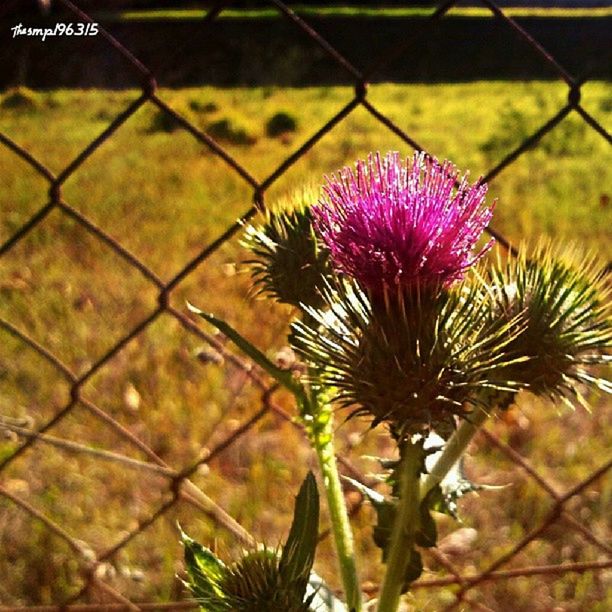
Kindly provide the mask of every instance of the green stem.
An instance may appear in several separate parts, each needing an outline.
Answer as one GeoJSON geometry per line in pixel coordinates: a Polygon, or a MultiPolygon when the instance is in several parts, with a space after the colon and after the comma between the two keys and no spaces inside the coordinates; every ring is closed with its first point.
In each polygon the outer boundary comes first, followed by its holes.
{"type": "Polygon", "coordinates": [[[445,445],[443,450],[421,487],[421,496],[423,497],[432,489],[441,482],[465,451],[469,443],[482,424],[487,420],[489,413],[481,407],[476,407],[468,420],[463,420],[457,429],[449,439],[445,445]]]}
{"type": "Polygon", "coordinates": [[[329,419],[321,429],[315,427],[312,435],[313,445],[316,451],[323,479],[331,522],[333,535],[339,563],[342,580],[344,587],[347,605],[351,612],[360,612],[362,608],[362,599],[354,552],[353,537],[338,470],[334,450],[333,421],[330,413],[329,419]]]}
{"type": "MultiPolygon", "coordinates": [[[[353,537],[335,455],[333,416],[330,406],[323,402],[316,389],[310,388],[305,404],[301,406],[301,413],[312,445],[316,452],[324,485],[334,541],[347,605],[350,612],[361,612],[363,607],[360,584],[355,557],[353,537]]],[[[304,324],[311,325],[316,324],[307,313],[303,313],[304,324]]]]}
{"type": "Polygon", "coordinates": [[[406,579],[406,575],[420,521],[419,503],[420,499],[419,482],[422,457],[422,450],[421,445],[406,441],[402,448],[402,455],[398,473],[400,478],[399,487],[400,496],[397,509],[397,513],[394,521],[386,559],[386,571],[377,608],[378,612],[395,612],[398,608],[401,596],[406,579]]]}

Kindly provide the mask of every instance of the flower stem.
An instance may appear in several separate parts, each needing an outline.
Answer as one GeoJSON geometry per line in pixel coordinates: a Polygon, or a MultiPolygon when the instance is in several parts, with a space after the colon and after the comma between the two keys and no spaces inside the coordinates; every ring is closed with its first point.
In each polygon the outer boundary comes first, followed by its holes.
{"type": "Polygon", "coordinates": [[[482,408],[478,405],[468,419],[463,421],[446,443],[442,452],[421,487],[421,496],[423,497],[432,489],[441,482],[465,451],[469,443],[482,424],[487,420],[489,413],[482,408]]]}
{"type": "Polygon", "coordinates": [[[419,482],[422,458],[422,448],[420,444],[407,441],[403,444],[401,460],[398,472],[400,497],[390,539],[386,562],[387,567],[377,608],[378,612],[395,612],[398,608],[401,596],[406,579],[406,575],[420,521],[419,503],[420,499],[419,482]]]}
{"type": "Polygon", "coordinates": [[[354,552],[353,537],[338,470],[334,450],[333,421],[330,413],[329,419],[325,425],[311,436],[318,458],[323,480],[331,522],[333,535],[348,608],[352,612],[362,612],[362,599],[354,552]]]}

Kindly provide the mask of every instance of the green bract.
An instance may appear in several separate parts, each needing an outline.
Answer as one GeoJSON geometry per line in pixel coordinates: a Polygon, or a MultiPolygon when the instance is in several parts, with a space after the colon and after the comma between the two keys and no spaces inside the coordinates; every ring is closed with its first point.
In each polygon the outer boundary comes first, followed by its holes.
{"type": "Polygon", "coordinates": [[[503,381],[491,374],[509,363],[505,348],[518,332],[517,318],[510,318],[503,326],[492,322],[486,293],[480,283],[464,283],[442,294],[434,301],[407,293],[400,294],[399,299],[373,304],[355,283],[339,283],[325,292],[328,310],[308,309],[313,324],[294,323],[292,344],[315,368],[319,382],[335,389],[335,399],[341,406],[354,408],[354,414],[372,415],[373,423],[388,422],[397,437],[434,430],[446,434],[454,428],[454,415],[464,416],[469,409],[468,402],[475,401],[476,392],[486,388],[509,391],[517,390],[510,380],[503,381]]]}
{"type": "Polygon", "coordinates": [[[608,392],[612,391],[610,381],[595,376],[588,371],[589,366],[603,364],[610,361],[609,351],[612,346],[612,322],[610,318],[610,286],[607,282],[605,268],[592,256],[582,254],[575,249],[565,249],[561,252],[542,241],[529,256],[524,247],[518,257],[500,263],[482,274],[490,288],[492,320],[501,325],[519,315],[523,321],[523,329],[506,348],[512,356],[528,358],[497,372],[515,381],[535,394],[565,401],[573,397],[585,404],[579,389],[583,384],[594,385],[608,392]]]}
{"type": "Polygon", "coordinates": [[[313,229],[311,211],[304,202],[316,197],[303,192],[300,199],[294,198],[293,209],[266,213],[266,218],[264,224],[247,226],[242,244],[253,253],[254,257],[246,262],[251,267],[254,283],[260,292],[281,302],[298,307],[302,304],[317,306],[321,304],[320,292],[330,271],[328,251],[318,242],[313,229]]]}
{"type": "Polygon", "coordinates": [[[185,561],[188,577],[186,584],[204,612],[310,612],[316,593],[306,594],[309,583],[318,537],[319,500],[314,476],[309,472],[296,499],[293,523],[286,543],[281,552],[265,548],[246,553],[240,560],[228,565],[217,558],[212,551],[201,545],[184,533],[181,534],[185,552],[185,561]]]}

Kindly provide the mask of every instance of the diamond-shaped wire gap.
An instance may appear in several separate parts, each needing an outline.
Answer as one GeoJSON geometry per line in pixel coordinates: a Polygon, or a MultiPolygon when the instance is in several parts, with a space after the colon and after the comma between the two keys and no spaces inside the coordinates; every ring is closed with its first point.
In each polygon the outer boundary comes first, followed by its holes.
{"type": "MultiPolygon", "coordinates": [[[[0,493],[0,512],[2,519],[0,526],[0,546],[3,552],[0,558],[0,568],[3,578],[0,584],[0,600],[4,605],[14,606],[47,605],[56,603],[77,592],[83,587],[83,581],[79,574],[84,558],[75,551],[66,540],[53,532],[48,526],[0,493]]],[[[3,482],[3,488],[16,497],[37,506],[39,499],[32,499],[30,482],[22,480],[13,479],[3,482]]]]}
{"type": "MultiPolygon", "coordinates": [[[[232,457],[230,467],[234,472],[238,467],[238,463],[246,464],[241,470],[249,469],[257,472],[254,476],[254,485],[261,484],[260,467],[249,465],[253,459],[248,451],[255,447],[248,443],[246,439],[257,440],[257,448],[264,442],[266,446],[265,453],[258,455],[257,460],[274,461],[267,452],[270,452],[269,443],[282,444],[274,432],[262,437],[260,430],[264,422],[260,421],[256,426],[257,430],[233,440],[231,451],[225,452],[216,459],[205,469],[200,469],[194,477],[203,480],[203,487],[213,500],[218,502],[218,498],[223,497],[221,491],[225,492],[232,487],[232,475],[214,469],[215,464],[225,468],[228,460],[228,455],[232,457]]],[[[139,547],[138,542],[145,544],[141,537],[146,530],[147,538],[146,543],[148,550],[152,550],[151,541],[151,534],[162,525],[173,524],[173,531],[176,536],[175,520],[172,514],[176,512],[176,506],[170,498],[164,504],[160,505],[128,534],[109,549],[101,554],[101,559],[105,561],[121,560],[126,555],[125,551],[134,546],[139,547]]],[[[236,551],[245,546],[233,536],[228,539],[228,534],[220,522],[215,523],[215,519],[208,516],[203,520],[217,543],[216,533],[221,537],[221,546],[232,547],[232,554],[237,554],[236,551]]],[[[278,490],[286,490],[288,494],[288,499],[292,500],[291,490],[286,486],[279,489],[267,487],[269,500],[261,507],[275,507],[275,512],[266,514],[260,514],[265,524],[266,516],[271,522],[271,529],[290,517],[280,516],[278,512],[278,490]]],[[[247,508],[247,513],[254,499],[244,492],[235,489],[240,497],[239,504],[242,509],[247,508]]],[[[156,549],[166,555],[170,543],[170,550],[174,549],[168,535],[164,534],[156,549]]],[[[198,514],[193,507],[189,505],[189,512],[179,519],[182,526],[189,525],[198,514]]],[[[159,575],[155,573],[159,566],[159,560],[152,568],[141,566],[141,570],[155,581],[159,575]]],[[[276,546],[284,536],[275,534],[266,540],[272,546],[276,546]]],[[[298,433],[289,424],[284,423],[294,435],[298,433]]],[[[138,559],[148,558],[148,554],[136,554],[138,559]]],[[[233,433],[230,426],[227,436],[232,439],[233,433]]],[[[277,423],[273,422],[266,429],[275,428],[277,423]]],[[[252,518],[259,526],[259,520],[256,516],[252,518]]],[[[242,482],[242,474],[237,474],[237,478],[242,482]]],[[[280,473],[277,479],[273,479],[272,485],[281,477],[280,473]]],[[[277,470],[284,466],[275,464],[277,470]]],[[[305,472],[306,466],[302,466],[301,471],[305,472]]],[[[309,452],[304,444],[304,452],[309,452]]],[[[171,572],[166,572],[166,580],[171,572]]],[[[287,531],[283,522],[283,531],[287,531]]],[[[296,450],[292,444],[293,453],[296,450]]]]}
{"type": "MultiPolygon", "coordinates": [[[[523,46],[523,50],[530,49],[531,53],[523,58],[521,56],[521,62],[517,62],[516,58],[520,57],[521,48],[517,48],[517,54],[512,54],[516,64],[520,65],[524,68],[530,60],[534,61],[537,55],[542,66],[546,66],[547,71],[552,70],[570,85],[575,81],[575,77],[558,61],[559,47],[552,54],[546,44],[542,44],[544,32],[538,32],[535,37],[520,24],[518,19],[511,18],[494,2],[490,0],[479,0],[494,14],[496,24],[500,23],[514,36],[514,40],[520,41],[523,46]]],[[[568,35],[553,35],[550,41],[551,45],[560,38],[567,41],[568,35]]],[[[576,28],[570,23],[568,34],[572,33],[576,28]]],[[[505,44],[503,48],[508,49],[505,44]]]]}
{"type": "MultiPolygon", "coordinates": [[[[149,62],[162,84],[176,86],[178,81],[192,85],[205,82],[223,86],[239,84],[243,86],[296,85],[319,82],[332,72],[334,81],[339,74],[345,82],[354,80],[353,72],[344,70],[318,43],[316,32],[300,36],[302,28],[284,19],[279,9],[278,15],[263,19],[235,18],[225,19],[223,12],[213,21],[204,27],[197,20],[172,23],[176,38],[181,37],[180,54],[173,54],[172,61],[158,70],[159,54],[149,62]],[[188,66],[180,62],[181,57],[199,58],[188,66]],[[292,40],[292,45],[286,46],[288,32],[292,40]]],[[[169,55],[166,49],[164,55],[169,55]]]]}
{"type": "MultiPolygon", "coordinates": [[[[392,133],[365,109],[358,105],[354,108],[350,107],[347,115],[340,117],[339,121],[317,139],[308,150],[301,155],[280,174],[273,175],[274,180],[269,190],[266,191],[266,204],[273,206],[276,200],[290,198],[293,193],[299,194],[304,186],[313,188],[316,195],[320,186],[325,183],[324,176],[335,172],[346,165],[352,165],[358,159],[365,158],[370,152],[378,150],[385,152],[390,149],[398,149],[408,156],[412,153],[411,147],[400,138],[392,133]]],[[[319,89],[318,94],[324,99],[330,94],[324,89],[319,89]]],[[[334,93],[345,91],[344,87],[334,88],[334,93]]]]}
{"type": "MultiPolygon", "coordinates": [[[[547,401],[527,395],[521,397],[517,407],[508,414],[509,426],[505,426],[504,422],[496,423],[497,432],[504,441],[520,454],[524,456],[551,485],[560,494],[576,485],[599,467],[612,440],[612,433],[607,428],[610,418],[606,409],[609,405],[609,400],[602,393],[592,392],[582,390],[591,406],[591,413],[581,407],[571,410],[563,406],[557,406],[547,401]],[[550,444],[540,444],[543,437],[550,444]],[[583,442],[587,440],[596,440],[588,445],[583,442]]],[[[590,489],[597,489],[597,484],[590,489]]]]}
{"type": "Polygon", "coordinates": [[[29,93],[36,105],[27,112],[19,108],[5,109],[0,120],[0,129],[51,170],[58,173],[71,163],[89,144],[107,129],[138,100],[137,92],[85,91],[57,91],[29,93]]]}
{"type": "MultiPolygon", "coordinates": [[[[93,411],[91,403],[84,399],[76,404],[66,416],[49,432],[37,439],[36,444],[57,448],[66,452],[67,456],[86,455],[99,460],[101,464],[105,463],[122,466],[126,471],[152,473],[171,479],[177,472],[166,465],[139,439],[106,414],[101,418],[101,410],[97,405],[93,411]]],[[[138,393],[134,386],[129,386],[125,390],[123,400],[132,410],[136,409],[140,401],[138,393]]],[[[23,434],[17,429],[18,434],[23,434]]]]}
{"type": "MultiPolygon", "coordinates": [[[[388,50],[382,52],[367,71],[369,81],[451,82],[501,78],[522,79],[533,78],[534,72],[544,78],[559,78],[559,71],[554,68],[528,43],[503,21],[495,18],[473,18],[454,14],[457,8],[451,7],[444,16],[433,18],[409,19],[402,28],[402,20],[389,19],[387,40],[401,41],[399,45],[391,42],[388,50]],[[501,76],[498,57],[487,52],[488,48],[503,49],[503,54],[513,59],[504,65],[505,72],[501,76]],[[408,29],[410,36],[405,36],[408,29]]],[[[441,3],[446,6],[450,3],[441,3]]]]}
{"type": "Polygon", "coordinates": [[[531,127],[543,111],[542,104],[555,110],[562,107],[567,90],[562,84],[551,83],[476,82],[470,83],[421,84],[388,84],[374,85],[369,88],[367,100],[379,111],[415,140],[431,154],[441,159],[451,159],[460,169],[469,170],[474,179],[486,172],[502,154],[495,149],[503,149],[504,154],[530,134],[526,126],[531,127]]]}
{"type": "Polygon", "coordinates": [[[37,213],[47,204],[49,184],[45,178],[26,162],[6,147],[0,145],[0,165],[3,169],[3,186],[0,196],[0,247],[16,233],[37,213]]]}
{"type": "Polygon", "coordinates": [[[205,514],[183,501],[178,501],[159,516],[142,532],[136,535],[123,546],[110,558],[103,562],[103,566],[110,569],[106,582],[133,602],[160,601],[168,602],[189,599],[189,594],[177,577],[184,578],[183,569],[183,558],[184,550],[180,542],[179,526],[192,537],[211,549],[225,561],[230,562],[239,556],[246,545],[242,544],[205,514]]]}
{"type": "MultiPolygon", "coordinates": [[[[37,442],[28,452],[17,459],[11,467],[15,479],[27,482],[29,499],[45,514],[58,524],[69,526],[74,537],[87,542],[98,555],[108,548],[109,544],[122,538],[125,532],[135,528],[168,496],[169,480],[167,476],[147,470],[133,470],[120,463],[106,461],[87,453],[69,453],[64,449],[37,442]]],[[[51,556],[49,551],[40,552],[45,556],[51,556]]]]}
{"type": "MultiPolygon", "coordinates": [[[[218,102],[217,110],[211,112],[199,111],[200,119],[196,119],[208,135],[217,141],[229,155],[251,173],[259,177],[267,176],[266,185],[287,165],[320,138],[330,124],[336,123],[354,107],[354,93],[343,88],[285,88],[259,87],[250,89],[236,88],[224,90],[210,88],[210,94],[204,93],[202,100],[213,98],[218,102]],[[320,94],[321,89],[325,90],[325,94],[320,94]]],[[[190,103],[202,104],[205,110],[209,103],[199,103],[192,96],[190,103]]],[[[189,119],[190,113],[182,113],[189,119]]]]}
{"type": "MultiPolygon", "coordinates": [[[[182,279],[180,283],[171,293],[171,305],[180,312],[188,316],[209,334],[215,334],[216,330],[197,316],[189,313],[186,306],[187,302],[226,321],[240,333],[271,358],[275,358],[275,353],[287,345],[288,324],[293,313],[289,307],[280,305],[269,299],[258,297],[253,289],[250,268],[244,263],[253,257],[251,253],[239,244],[242,236],[241,231],[231,239],[225,242],[201,264],[182,279]]],[[[231,352],[244,358],[233,345],[227,343],[226,348],[231,352]]],[[[254,223],[260,222],[261,218],[255,218],[254,223]]]]}
{"type": "Polygon", "coordinates": [[[7,459],[30,437],[24,434],[38,430],[63,411],[70,405],[70,389],[69,382],[63,372],[16,336],[11,333],[3,326],[0,330],[1,341],[0,346],[0,389],[2,397],[0,401],[0,461],[7,459]]]}
{"type": "MultiPolygon", "coordinates": [[[[523,239],[534,240],[542,234],[559,241],[566,240],[577,242],[585,249],[594,249],[605,259],[609,259],[611,254],[608,228],[612,219],[612,208],[605,206],[605,184],[610,175],[611,150],[603,139],[586,125],[573,111],[549,131],[533,148],[524,151],[496,177],[490,181],[490,196],[499,199],[493,224],[495,228],[500,228],[516,245],[523,239]]],[[[494,136],[484,145],[501,149],[505,131],[508,135],[522,129],[519,124],[526,124],[528,131],[538,121],[537,117],[514,117],[509,114],[506,127],[500,122],[496,130],[500,138],[498,146],[494,136]]]]}
{"type": "Polygon", "coordinates": [[[8,280],[18,272],[29,276],[27,286],[20,291],[10,291],[0,306],[1,315],[57,355],[76,371],[83,372],[124,334],[133,328],[154,309],[155,294],[150,284],[135,270],[107,246],[64,215],[54,212],[14,248],[11,258],[4,258],[0,265],[0,277],[8,280]]]}
{"type": "MultiPolygon", "coordinates": [[[[471,450],[466,466],[468,477],[476,483],[508,486],[501,489],[481,492],[478,497],[468,496],[461,501],[461,514],[471,518],[471,524],[479,529],[478,542],[474,547],[475,557],[468,554],[462,556],[463,561],[483,567],[507,552],[516,542],[547,520],[554,502],[525,471],[497,449],[492,447],[482,437],[477,439],[471,450]],[[499,516],[499,509],[503,509],[503,517],[499,516]]],[[[492,425],[500,436],[508,438],[508,443],[526,457],[556,490],[563,492],[600,466],[589,450],[586,463],[575,477],[567,476],[585,456],[578,448],[578,441],[572,452],[581,454],[564,457],[563,463],[547,468],[546,463],[564,455],[568,439],[572,439],[574,430],[578,430],[577,424],[554,414],[550,407],[526,397],[510,413],[506,413],[492,425]]],[[[600,548],[586,543],[581,533],[568,527],[564,522],[556,520],[541,535],[511,560],[511,565],[553,565],[563,561],[584,560],[585,553],[589,558],[597,558],[602,554],[600,548]],[[580,559],[574,558],[572,554],[583,555],[580,559]]],[[[591,503],[598,511],[589,509],[589,516],[595,528],[605,512],[602,503],[591,503]]],[[[597,497],[596,491],[604,485],[599,481],[586,490],[576,502],[582,509],[587,495],[597,497]]]]}
{"type": "MultiPolygon", "coordinates": [[[[320,55],[321,50],[334,63],[329,65],[331,69],[335,65],[343,70],[344,78],[349,77],[351,81],[363,81],[362,72],[348,60],[338,49],[334,44],[330,44],[328,35],[334,31],[324,33],[326,20],[313,26],[313,21],[316,21],[316,17],[306,20],[300,16],[289,6],[279,0],[270,0],[270,4],[275,5],[282,16],[297,26],[312,42],[316,43],[320,55]]],[[[332,72],[328,68],[327,73],[332,72]]]]}
{"type": "Polygon", "coordinates": [[[233,73],[235,63],[226,59],[222,51],[226,51],[232,46],[224,38],[215,32],[216,23],[212,23],[232,0],[214,0],[206,3],[206,8],[202,8],[199,16],[182,17],[178,19],[166,19],[160,24],[161,30],[157,30],[157,23],[144,18],[140,19],[137,14],[132,14],[127,22],[119,16],[105,19],[105,26],[110,33],[115,31],[114,23],[118,23],[119,36],[128,40],[131,48],[148,68],[154,73],[155,80],[160,86],[181,88],[188,84],[199,84],[203,82],[217,82],[226,78],[233,73]],[[146,43],[142,45],[143,33],[146,33],[146,43]],[[199,59],[185,62],[186,57],[199,59]],[[157,34],[161,31],[165,32],[164,36],[157,34]],[[168,40],[172,40],[171,49],[168,40]]]}
{"type": "Polygon", "coordinates": [[[163,277],[173,275],[207,242],[235,219],[244,205],[252,200],[251,188],[237,175],[229,172],[225,163],[183,130],[171,132],[152,130],[159,117],[169,118],[152,105],[148,105],[89,158],[79,170],[68,179],[64,191],[69,202],[78,210],[163,277]]]}
{"type": "Polygon", "coordinates": [[[169,315],[162,315],[114,356],[87,382],[82,391],[83,397],[95,401],[96,405],[148,446],[160,457],[177,469],[189,465],[202,455],[203,447],[226,418],[238,418],[250,409],[258,394],[252,387],[246,373],[229,363],[224,363],[221,355],[197,337],[186,332],[175,318],[169,315]]]}
{"type": "MultiPolygon", "coordinates": [[[[289,423],[270,415],[259,421],[246,433],[235,440],[232,445],[207,464],[208,469],[200,469],[193,477],[194,482],[199,486],[260,542],[265,542],[275,547],[286,535],[291,519],[294,498],[308,469],[316,470],[316,460],[303,435],[289,423]]],[[[231,435],[232,429],[240,425],[237,420],[225,422],[225,435],[231,435]]]]}

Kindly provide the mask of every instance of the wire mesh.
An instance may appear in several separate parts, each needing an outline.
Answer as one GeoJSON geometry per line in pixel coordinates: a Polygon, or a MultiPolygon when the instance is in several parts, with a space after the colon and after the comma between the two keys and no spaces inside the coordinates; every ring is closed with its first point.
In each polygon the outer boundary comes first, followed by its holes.
{"type": "MultiPolygon", "coordinates": [[[[76,572],[82,576],[82,586],[69,599],[45,606],[6,607],[2,609],[55,610],[175,610],[196,608],[195,602],[135,603],[111,586],[100,568],[179,503],[186,504],[207,517],[243,545],[253,545],[254,539],[234,518],[190,480],[199,468],[233,447],[243,437],[252,435],[257,424],[271,414],[298,427],[275,397],[276,390],[252,364],[227,350],[219,338],[210,334],[169,301],[177,287],[240,230],[242,224],[266,206],[266,192],[319,141],[360,107],[411,147],[421,149],[420,144],[382,113],[368,97],[368,83],[382,67],[400,57],[413,39],[400,41],[363,72],[290,8],[278,0],[269,2],[302,35],[311,39],[331,61],[341,67],[355,84],[352,99],[285,159],[263,180],[258,180],[223,145],[171,107],[158,92],[154,74],[130,52],[128,48],[104,29],[99,30],[107,46],[122,58],[140,84],[140,95],[111,121],[103,131],[74,157],[58,174],[51,171],[24,146],[0,132],[0,143],[21,159],[48,184],[48,201],[0,246],[0,257],[8,258],[20,243],[54,212],[69,218],[139,273],[156,293],[157,305],[82,372],[76,372],[26,330],[0,318],[0,329],[47,362],[69,387],[69,399],[38,429],[3,417],[0,426],[24,440],[0,462],[0,495],[37,521],[69,546],[77,563],[76,572]],[[64,185],[103,144],[113,138],[119,128],[145,105],[153,105],[185,129],[191,136],[225,164],[226,170],[248,186],[252,195],[252,205],[168,281],[162,281],[158,274],[96,223],[75,208],[64,198],[64,185]],[[180,469],[169,465],[150,445],[83,393],[84,386],[125,348],[165,315],[174,318],[184,330],[206,343],[249,380],[261,393],[260,407],[199,457],[180,469]],[[98,461],[112,462],[159,476],[163,484],[161,502],[145,517],[125,531],[120,540],[96,554],[88,544],[70,534],[70,525],[58,525],[51,517],[10,489],[2,479],[9,466],[35,445],[55,447],[65,453],[87,455],[98,461]],[[135,459],[124,453],[104,450],[52,435],[55,428],[79,407],[85,409],[91,416],[112,429],[129,446],[137,450],[144,459],[135,459]]],[[[485,582],[512,580],[522,577],[603,571],[612,567],[611,546],[574,515],[568,504],[606,474],[612,465],[610,461],[564,492],[557,491],[527,460],[487,429],[481,433],[481,440],[500,451],[535,483],[550,504],[543,519],[490,565],[472,571],[457,567],[441,550],[431,553],[449,574],[440,578],[423,578],[414,585],[415,590],[455,586],[453,597],[445,609],[491,609],[471,598],[485,582]],[[602,553],[598,560],[504,569],[522,550],[557,522],[578,534],[602,553]]],[[[485,0],[481,3],[537,53],[567,87],[567,103],[518,146],[485,173],[484,180],[489,181],[508,168],[571,113],[576,113],[609,144],[612,138],[604,128],[581,104],[581,90],[589,75],[573,76],[496,3],[485,0]]],[[[200,27],[214,28],[217,17],[231,2],[217,2],[207,13],[200,27]]],[[[91,22],[92,18],[69,0],[58,0],[78,21],[91,22]]],[[[449,1],[441,3],[429,18],[436,23],[457,3],[449,1]]],[[[367,481],[346,458],[340,458],[344,471],[367,481]]],[[[512,251],[511,242],[491,230],[499,244],[512,251]]],[[[353,512],[359,512],[361,499],[353,504],[353,512]]],[[[180,48],[173,51],[180,57],[180,48]]]]}

